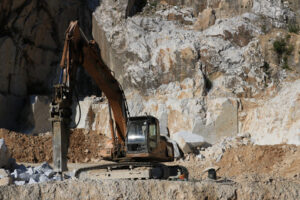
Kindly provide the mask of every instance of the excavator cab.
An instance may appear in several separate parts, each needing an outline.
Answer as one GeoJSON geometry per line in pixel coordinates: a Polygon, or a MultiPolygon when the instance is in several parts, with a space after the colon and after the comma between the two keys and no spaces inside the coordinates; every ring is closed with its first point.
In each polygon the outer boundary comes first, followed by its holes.
{"type": "Polygon", "coordinates": [[[158,119],[152,116],[143,116],[139,117],[133,117],[129,118],[127,129],[126,146],[126,158],[132,158],[142,160],[148,160],[152,159],[159,160],[170,160],[173,155],[173,151],[172,146],[168,145],[166,141],[160,136],[159,127],[159,123],[158,119]]]}
{"type": "Polygon", "coordinates": [[[143,117],[133,117],[129,119],[127,133],[126,144],[127,150],[127,154],[128,154],[151,153],[157,146],[159,142],[159,124],[158,120],[154,117],[150,116],[147,116],[143,117]]]}

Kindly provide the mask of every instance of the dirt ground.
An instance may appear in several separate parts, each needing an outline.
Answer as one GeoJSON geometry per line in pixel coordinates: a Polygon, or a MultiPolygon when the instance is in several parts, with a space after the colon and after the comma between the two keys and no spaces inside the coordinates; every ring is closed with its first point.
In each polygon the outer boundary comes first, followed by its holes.
{"type": "MultiPolygon", "coordinates": [[[[218,176],[225,178],[236,179],[249,176],[281,177],[289,179],[300,180],[300,146],[290,145],[269,145],[261,146],[249,144],[231,148],[226,150],[219,162],[208,158],[204,160],[200,160],[194,155],[190,155],[185,158],[168,164],[173,165],[177,164],[185,166],[189,171],[191,179],[199,180],[204,178],[208,175],[203,172],[207,167],[213,166],[219,168],[217,172],[218,176]]],[[[38,136],[32,136],[8,131],[4,129],[0,129],[0,138],[4,138],[7,145],[13,157],[19,162],[31,163],[52,162],[52,138],[50,133],[38,136]]],[[[99,153],[107,138],[92,131],[85,131],[82,129],[77,129],[71,132],[70,141],[70,146],[68,156],[70,163],[102,163],[99,153]]]]}
{"type": "MultiPolygon", "coordinates": [[[[34,163],[40,163],[45,161],[52,162],[52,138],[51,133],[36,136],[17,133],[3,129],[0,129],[0,138],[4,138],[6,144],[13,157],[17,162],[34,163]]],[[[82,129],[76,129],[71,132],[70,139],[70,145],[68,153],[69,162],[94,162],[100,159],[99,151],[108,139],[104,136],[99,134],[93,131],[85,131],[82,129]]]]}
{"type": "Polygon", "coordinates": [[[296,177],[300,178],[300,147],[292,145],[284,145],[262,146],[244,146],[239,148],[229,149],[229,151],[225,152],[224,156],[219,163],[215,164],[220,167],[220,174],[223,174],[225,176],[237,176],[244,173],[253,174],[267,174],[273,176],[279,176],[293,178],[291,177],[296,177]]]}
{"type": "Polygon", "coordinates": [[[227,150],[219,162],[209,160],[200,161],[194,156],[190,156],[189,160],[177,161],[176,163],[184,166],[188,168],[190,174],[190,178],[193,178],[197,180],[205,178],[207,174],[202,172],[209,167],[216,167],[218,177],[233,179],[246,178],[252,176],[285,178],[286,179],[300,180],[300,146],[290,145],[266,145],[262,146],[254,145],[246,145],[227,150]]]}

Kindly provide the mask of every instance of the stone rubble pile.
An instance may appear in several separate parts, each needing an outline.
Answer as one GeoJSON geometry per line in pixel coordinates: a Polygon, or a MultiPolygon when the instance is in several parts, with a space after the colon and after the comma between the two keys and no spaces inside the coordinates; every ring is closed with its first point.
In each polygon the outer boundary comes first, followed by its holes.
{"type": "Polygon", "coordinates": [[[238,136],[234,137],[226,137],[221,140],[217,143],[205,149],[206,148],[201,148],[198,155],[197,156],[198,160],[203,161],[208,159],[213,160],[217,162],[219,162],[222,158],[225,151],[231,148],[235,148],[240,146],[253,144],[253,142],[251,139],[251,135],[247,133],[243,134],[239,134],[238,136]]]}
{"type": "Polygon", "coordinates": [[[12,177],[13,181],[14,184],[19,185],[48,182],[51,181],[61,181],[62,177],[55,172],[50,165],[46,162],[45,162],[40,165],[36,167],[26,167],[23,165],[16,165],[14,171],[9,175],[12,177]]]}
{"type": "Polygon", "coordinates": [[[27,167],[22,164],[20,165],[16,163],[15,159],[11,158],[7,148],[5,144],[4,139],[0,139],[0,186],[3,185],[11,185],[9,184],[21,185],[37,183],[40,183],[52,181],[61,181],[64,177],[64,179],[71,178],[68,176],[64,176],[62,179],[62,176],[53,170],[51,166],[46,162],[45,162],[38,166],[34,167],[29,166],[27,167]]]}
{"type": "Polygon", "coordinates": [[[218,162],[222,159],[223,155],[228,149],[235,148],[245,145],[254,145],[254,141],[249,133],[243,133],[236,136],[230,137],[224,137],[218,142],[212,145],[204,140],[202,136],[193,133],[181,131],[176,133],[172,135],[172,139],[178,146],[183,154],[183,155],[175,158],[180,158],[180,162],[190,161],[191,160],[205,162],[218,162]]]}
{"type": "MultiPolygon", "coordinates": [[[[0,185],[8,185],[10,184],[21,185],[39,183],[47,182],[52,181],[61,181],[62,179],[61,175],[57,174],[47,162],[45,162],[40,165],[36,167],[25,167],[23,164],[19,165],[15,163],[14,163],[12,172],[9,171],[11,170],[0,169],[0,185]]],[[[70,178],[68,177],[63,177],[66,178],[70,178]]]]}

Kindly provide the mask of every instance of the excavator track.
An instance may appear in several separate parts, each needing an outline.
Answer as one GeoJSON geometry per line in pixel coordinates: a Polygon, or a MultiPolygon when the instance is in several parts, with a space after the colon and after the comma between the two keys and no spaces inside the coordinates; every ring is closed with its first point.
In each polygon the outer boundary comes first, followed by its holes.
{"type": "Polygon", "coordinates": [[[75,171],[75,177],[79,179],[85,178],[100,179],[134,179],[132,180],[139,179],[161,179],[184,180],[188,180],[188,172],[186,168],[178,165],[172,166],[165,165],[161,163],[145,162],[123,162],[121,163],[116,163],[100,165],[89,167],[81,168],[75,171]]]}

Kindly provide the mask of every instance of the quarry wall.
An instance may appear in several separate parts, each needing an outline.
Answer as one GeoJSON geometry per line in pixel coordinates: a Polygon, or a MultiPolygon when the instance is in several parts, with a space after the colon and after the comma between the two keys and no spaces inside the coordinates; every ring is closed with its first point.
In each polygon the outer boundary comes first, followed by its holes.
{"type": "MultiPolygon", "coordinates": [[[[296,111],[299,101],[297,88],[300,69],[300,40],[299,31],[295,33],[291,29],[298,26],[300,9],[299,2],[295,0],[285,1],[230,0],[183,1],[151,0],[144,4],[138,4],[134,1],[129,1],[132,5],[131,16],[127,16],[127,0],[82,1],[76,0],[50,2],[19,0],[2,2],[0,16],[1,29],[0,40],[0,54],[1,58],[0,69],[0,119],[2,127],[27,132],[42,132],[51,130],[47,121],[37,122],[39,113],[45,113],[50,101],[51,85],[56,82],[60,72],[59,63],[65,31],[70,20],[78,19],[83,30],[99,44],[104,61],[115,73],[116,77],[123,87],[127,98],[131,115],[141,115],[148,113],[160,119],[161,133],[171,135],[179,131],[187,131],[201,135],[211,144],[225,136],[233,136],[242,132],[248,132],[253,135],[257,143],[290,143],[299,144],[300,125],[298,120],[300,114],[296,111]],[[273,47],[275,41],[283,41],[286,52],[278,54],[273,47]]],[[[79,127],[89,129],[108,134],[107,105],[105,101],[99,100],[97,89],[82,69],[79,73],[80,101],[82,113],[79,127]]],[[[75,121],[79,119],[79,107],[74,104],[75,121]]]]}
{"type": "MultiPolygon", "coordinates": [[[[187,131],[199,134],[212,143],[225,136],[232,136],[242,132],[251,132],[255,135],[266,135],[270,139],[261,142],[260,137],[255,137],[258,143],[299,143],[299,123],[297,119],[298,114],[289,109],[281,112],[283,116],[293,112],[289,125],[281,123],[282,129],[287,130],[289,136],[280,131],[276,131],[275,115],[268,118],[266,114],[271,112],[283,102],[286,96],[281,94],[285,91],[290,94],[296,92],[294,87],[284,86],[286,81],[293,85],[299,76],[299,35],[291,32],[291,24],[296,26],[299,19],[299,5],[297,1],[200,1],[150,1],[143,11],[125,20],[125,9],[123,1],[117,1],[113,2],[104,0],[93,14],[93,36],[102,49],[102,56],[105,61],[113,70],[124,88],[132,115],[137,115],[148,113],[158,117],[161,123],[161,132],[173,134],[179,131],[187,131]],[[278,40],[283,40],[291,50],[286,56],[279,56],[273,48],[273,43],[278,40]],[[272,108],[266,106],[261,109],[261,117],[253,117],[252,111],[274,97],[278,99],[272,108]],[[264,131],[256,127],[263,127],[264,131]]],[[[292,98],[290,105],[298,104],[296,98],[292,98]]]]}

